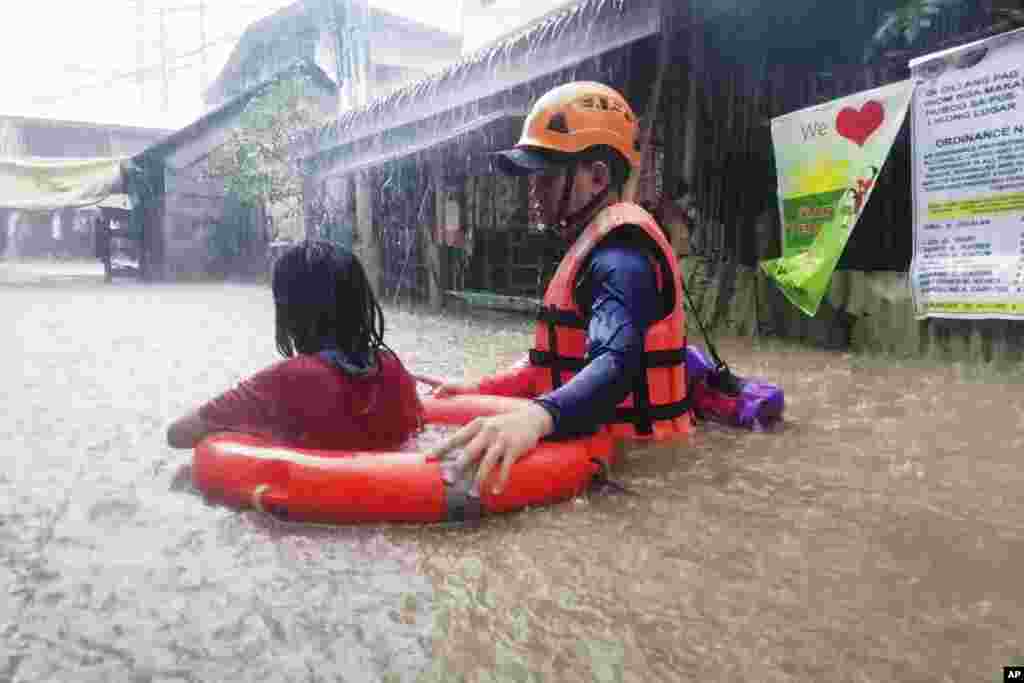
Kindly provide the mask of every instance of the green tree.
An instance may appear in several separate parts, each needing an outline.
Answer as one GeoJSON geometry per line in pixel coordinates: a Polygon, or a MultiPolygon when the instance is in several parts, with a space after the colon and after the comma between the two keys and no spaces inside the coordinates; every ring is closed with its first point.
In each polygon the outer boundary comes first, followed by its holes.
{"type": "Polygon", "coordinates": [[[966,0],[908,0],[901,5],[885,13],[881,23],[873,35],[865,51],[865,59],[871,59],[879,50],[902,40],[906,46],[913,45],[924,32],[932,28],[941,15],[957,13],[968,9],[966,0]]]}
{"type": "Polygon", "coordinates": [[[246,106],[229,138],[210,156],[210,173],[224,181],[226,191],[242,205],[252,207],[263,206],[273,211],[275,215],[293,217],[301,213],[303,180],[299,157],[309,141],[311,132],[324,118],[316,104],[309,77],[297,74],[269,85],[253,97],[246,106]]]}
{"type": "Polygon", "coordinates": [[[279,238],[282,224],[301,220],[303,203],[303,178],[301,158],[311,139],[312,131],[326,118],[317,104],[315,87],[308,76],[297,69],[264,87],[251,97],[226,141],[211,153],[208,166],[210,175],[223,181],[227,197],[223,219],[211,227],[209,242],[214,271],[226,274],[232,270],[237,259],[247,254],[254,243],[263,236],[268,242],[279,238]]]}

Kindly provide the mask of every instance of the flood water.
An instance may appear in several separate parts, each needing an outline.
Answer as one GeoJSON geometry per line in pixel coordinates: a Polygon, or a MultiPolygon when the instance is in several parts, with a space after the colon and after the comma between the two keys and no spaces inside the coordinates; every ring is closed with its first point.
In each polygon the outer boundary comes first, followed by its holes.
{"type": "MultiPolygon", "coordinates": [[[[259,514],[209,506],[175,480],[191,454],[164,446],[167,423],[275,358],[270,297],[265,286],[116,284],[0,287],[0,309],[9,323],[0,363],[5,411],[0,427],[0,681],[517,681],[755,681],[1002,681],[1002,667],[1024,657],[1024,386],[1017,375],[902,364],[773,343],[725,340],[720,348],[739,374],[763,376],[784,386],[788,402],[785,426],[771,433],[749,433],[705,424],[685,443],[633,448],[614,474],[633,494],[594,495],[549,507],[485,520],[477,525],[327,527],[286,524],[259,514]]],[[[388,341],[414,371],[470,377],[505,365],[527,347],[529,325],[519,317],[439,317],[388,309],[388,341]]]]}

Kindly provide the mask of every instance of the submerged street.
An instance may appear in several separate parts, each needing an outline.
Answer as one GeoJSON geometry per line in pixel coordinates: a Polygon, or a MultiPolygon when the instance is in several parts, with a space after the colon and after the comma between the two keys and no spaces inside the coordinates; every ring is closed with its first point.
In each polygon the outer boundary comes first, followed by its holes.
{"type": "MultiPolygon", "coordinates": [[[[786,423],[772,433],[751,433],[703,423],[688,442],[632,448],[613,474],[632,494],[603,494],[486,520],[477,525],[327,527],[287,524],[262,515],[206,505],[181,478],[192,454],[165,446],[168,422],[275,359],[272,302],[266,285],[100,285],[84,280],[46,286],[23,282],[0,287],[0,309],[11,322],[0,365],[6,417],[0,425],[0,681],[520,681],[753,681],[948,682],[1002,680],[1002,666],[1024,662],[1024,469],[1024,384],[1018,370],[948,368],[805,349],[774,340],[723,339],[719,349],[738,374],[763,377],[785,388],[786,423]]],[[[493,314],[436,316],[388,307],[386,339],[413,372],[468,378],[503,367],[528,348],[531,324],[526,318],[493,314]]]]}

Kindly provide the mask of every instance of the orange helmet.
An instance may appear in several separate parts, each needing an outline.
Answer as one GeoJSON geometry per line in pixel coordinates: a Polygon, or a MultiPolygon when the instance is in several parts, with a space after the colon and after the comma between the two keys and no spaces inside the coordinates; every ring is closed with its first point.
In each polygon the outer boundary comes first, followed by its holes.
{"type": "Polygon", "coordinates": [[[537,101],[526,119],[521,137],[514,148],[496,153],[496,162],[501,170],[511,175],[526,175],[562,165],[576,155],[596,146],[608,146],[619,152],[633,169],[639,165],[638,134],[638,120],[631,107],[616,90],[597,82],[573,82],[554,88],[537,101]]]}

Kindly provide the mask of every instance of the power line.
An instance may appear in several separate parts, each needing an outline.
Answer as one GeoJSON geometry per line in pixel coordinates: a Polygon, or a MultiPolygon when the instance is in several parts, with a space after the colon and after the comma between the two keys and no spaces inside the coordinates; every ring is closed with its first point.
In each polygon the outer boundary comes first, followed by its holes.
{"type": "Polygon", "coordinates": [[[139,72],[136,79],[139,96],[139,102],[140,106],[144,106],[145,102],[144,87],[145,80],[141,72],[143,68],[144,58],[144,47],[145,43],[143,38],[145,23],[144,0],[136,0],[137,24],[136,66],[136,68],[139,72]]]}
{"type": "MultiPolygon", "coordinates": [[[[143,67],[144,42],[143,38],[144,32],[143,15],[160,16],[175,12],[208,9],[212,6],[207,2],[201,2],[194,4],[143,11],[143,0],[135,0],[138,19],[137,26],[137,69],[130,72],[114,71],[111,81],[152,71],[153,66],[143,67]]],[[[235,9],[252,9],[259,8],[270,11],[280,9],[290,3],[279,0],[270,4],[258,3],[230,4],[235,9]]],[[[236,39],[244,33],[231,33],[208,43],[201,39],[199,50],[219,44],[225,39],[236,39]]],[[[184,55],[169,55],[169,59],[179,56],[190,56],[197,53],[193,51],[184,55]]],[[[222,0],[218,0],[216,7],[223,8],[227,3],[222,0]]],[[[109,84],[110,81],[94,84],[98,87],[109,84]]],[[[47,95],[32,99],[49,99],[47,95]]],[[[205,36],[205,28],[201,28],[201,34],[205,36]]],[[[86,85],[85,88],[91,89],[93,85],[86,85]]],[[[100,70],[94,70],[93,73],[100,73],[100,70]]]]}
{"type": "MultiPolygon", "coordinates": [[[[294,3],[285,1],[268,4],[266,3],[251,3],[239,4],[224,2],[224,0],[219,0],[216,4],[218,9],[229,7],[236,10],[260,8],[277,11],[294,3]]],[[[165,8],[150,11],[149,14],[156,15],[162,11],[171,14],[186,12],[199,12],[205,3],[197,3],[195,4],[184,5],[165,8]]]]}
{"type": "MultiPolygon", "coordinates": [[[[201,92],[205,93],[208,88],[208,80],[207,65],[206,50],[201,51],[201,69],[200,78],[201,92]]],[[[200,45],[206,45],[206,40],[205,7],[205,2],[200,2],[199,7],[199,25],[200,45]]]]}
{"type": "MultiPolygon", "coordinates": [[[[30,101],[34,104],[50,104],[67,100],[89,91],[110,86],[122,80],[136,78],[140,101],[144,101],[143,89],[145,80],[153,78],[154,73],[164,79],[163,94],[163,109],[168,108],[167,93],[168,88],[167,75],[181,71],[183,68],[171,68],[172,65],[179,63],[182,59],[200,55],[205,63],[206,52],[208,48],[239,39],[245,32],[221,36],[209,42],[201,41],[205,34],[205,10],[209,5],[205,2],[147,11],[143,9],[143,0],[135,0],[138,26],[138,35],[136,60],[138,68],[128,72],[114,71],[112,76],[104,81],[90,83],[72,87],[69,92],[56,95],[32,97],[30,101]],[[166,26],[164,22],[166,14],[194,10],[200,12],[201,43],[199,48],[186,53],[166,55],[166,26]],[[161,60],[159,64],[141,67],[144,58],[143,23],[146,14],[160,16],[160,46],[161,60]]],[[[269,3],[229,3],[233,9],[262,9],[268,11],[276,11],[288,6],[287,2],[269,3]]],[[[220,9],[229,4],[219,0],[216,6],[220,9]]],[[[206,75],[204,70],[202,76],[205,84],[206,75]]],[[[187,68],[195,68],[193,63],[187,68]]]]}
{"type": "MultiPolygon", "coordinates": [[[[101,82],[90,83],[72,88],[70,92],[58,95],[34,97],[31,101],[35,103],[46,104],[65,100],[76,96],[80,93],[109,86],[119,81],[137,77],[155,74],[162,77],[165,66],[162,60],[160,64],[152,65],[136,70],[125,72],[117,72],[111,77],[101,82]]],[[[208,48],[238,39],[242,34],[234,34],[220,37],[203,45],[192,51],[169,56],[167,63],[167,73],[174,73],[183,69],[179,68],[172,69],[168,67],[177,64],[186,59],[200,54],[208,48]]]]}
{"type": "Polygon", "coordinates": [[[162,111],[167,112],[169,108],[169,82],[166,27],[165,16],[165,11],[161,10],[159,16],[161,65],[162,77],[162,111]]]}

